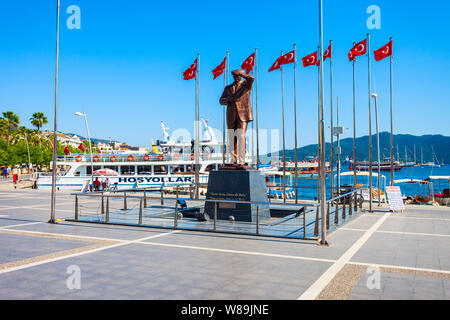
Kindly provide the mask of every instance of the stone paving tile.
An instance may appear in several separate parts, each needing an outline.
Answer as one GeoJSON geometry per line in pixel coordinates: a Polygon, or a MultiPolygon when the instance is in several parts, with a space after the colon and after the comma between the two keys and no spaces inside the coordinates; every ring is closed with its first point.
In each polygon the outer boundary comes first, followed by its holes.
{"type": "Polygon", "coordinates": [[[47,254],[86,246],[93,243],[85,242],[60,239],[54,239],[38,237],[29,237],[21,235],[8,234],[0,233],[0,243],[5,244],[0,246],[0,264],[36,257],[47,254]]]}
{"type": "Polygon", "coordinates": [[[80,224],[65,222],[66,223],[52,224],[45,223],[36,225],[24,226],[16,229],[28,231],[43,232],[65,234],[94,237],[107,238],[122,240],[134,240],[151,236],[163,233],[170,232],[170,230],[143,228],[120,226],[93,224],[80,224]]]}
{"type": "Polygon", "coordinates": [[[368,263],[392,265],[421,268],[425,268],[441,270],[450,270],[450,263],[448,249],[450,245],[450,238],[421,236],[401,234],[375,233],[354,256],[350,261],[368,263]]]}
{"type": "Polygon", "coordinates": [[[421,233],[437,234],[446,235],[450,235],[450,220],[446,221],[438,220],[412,219],[405,219],[389,218],[380,226],[379,231],[393,231],[398,232],[421,233]]]}
{"type": "Polygon", "coordinates": [[[358,229],[366,230],[368,229],[382,217],[382,214],[376,214],[372,215],[368,214],[364,214],[359,217],[358,218],[347,223],[342,226],[343,228],[347,228],[358,229]]]}
{"type": "Polygon", "coordinates": [[[0,275],[0,299],[10,299],[21,298],[21,290],[16,287],[23,283],[23,273],[33,274],[32,280],[26,280],[42,286],[42,295],[49,297],[53,295],[69,299],[81,299],[92,296],[94,292],[99,293],[101,299],[122,299],[122,293],[126,293],[126,298],[145,299],[171,299],[182,294],[185,299],[232,299],[238,298],[267,299],[295,299],[317,279],[330,265],[330,263],[303,261],[255,256],[249,256],[171,248],[164,248],[139,244],[125,246],[85,255],[0,275]],[[74,293],[66,288],[65,281],[68,276],[65,272],[67,267],[73,264],[80,266],[82,277],[82,289],[74,293]],[[46,278],[45,283],[39,279],[44,276],[53,275],[53,282],[46,278]],[[97,260],[106,262],[105,266],[100,267],[96,264],[97,260]],[[118,273],[126,270],[127,274],[118,277],[118,273]],[[144,268],[135,269],[137,265],[144,268]]]}
{"type": "Polygon", "coordinates": [[[370,290],[367,285],[368,278],[373,275],[365,274],[355,288],[349,299],[354,300],[362,299],[401,300],[439,300],[448,299],[449,291],[450,279],[407,274],[380,272],[380,278],[381,288],[370,290]]]}

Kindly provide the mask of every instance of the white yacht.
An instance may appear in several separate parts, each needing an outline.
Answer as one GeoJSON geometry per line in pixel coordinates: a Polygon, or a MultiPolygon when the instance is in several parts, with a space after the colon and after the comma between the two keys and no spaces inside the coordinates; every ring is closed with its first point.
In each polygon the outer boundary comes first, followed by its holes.
{"type": "MultiPolygon", "coordinates": [[[[86,191],[94,176],[94,179],[98,177],[100,182],[107,178],[94,172],[105,168],[113,171],[114,175],[107,175],[111,186],[118,189],[131,189],[135,188],[183,185],[187,187],[194,183],[195,173],[195,158],[193,141],[176,140],[171,137],[165,124],[161,122],[164,141],[158,141],[153,146],[153,150],[147,154],[135,153],[103,154],[94,154],[91,164],[91,155],[82,154],[66,156],[57,156],[57,169],[56,187],[60,190],[69,190],[86,191]],[[94,175],[92,175],[92,163],[93,164],[94,175]]],[[[208,120],[202,119],[206,138],[200,142],[201,149],[199,163],[199,182],[203,185],[207,184],[209,171],[217,169],[223,162],[223,144],[217,140],[213,130],[208,124],[208,120]]],[[[52,188],[52,173],[39,173],[36,184],[38,189],[52,188]]],[[[253,163],[253,157],[247,154],[247,163],[253,163]]]]}

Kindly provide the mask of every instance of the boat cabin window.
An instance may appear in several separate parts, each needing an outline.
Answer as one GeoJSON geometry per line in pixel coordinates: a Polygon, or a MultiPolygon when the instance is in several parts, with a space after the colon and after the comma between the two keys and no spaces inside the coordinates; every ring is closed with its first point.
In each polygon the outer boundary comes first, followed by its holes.
{"type": "MultiPolygon", "coordinates": [[[[92,168],[90,165],[86,167],[86,173],[87,175],[91,175],[92,173],[92,168]]],[[[100,170],[101,168],[101,166],[93,166],[94,171],[100,170]]]]}
{"type": "Polygon", "coordinates": [[[131,166],[123,165],[125,166],[121,166],[121,172],[119,172],[123,175],[134,175],[135,173],[135,166],[131,166]]]}
{"type": "MultiPolygon", "coordinates": [[[[195,170],[195,163],[194,165],[188,164],[190,165],[186,165],[186,172],[194,172],[195,170]]],[[[201,166],[202,165],[198,165],[200,171],[201,166]]]]}
{"type": "Polygon", "coordinates": [[[152,167],[150,166],[138,166],[138,175],[151,175],[152,173],[152,167]]]}
{"type": "Polygon", "coordinates": [[[170,168],[170,172],[174,174],[175,173],[181,173],[185,172],[185,170],[184,165],[171,165],[170,168]]]}
{"type": "Polygon", "coordinates": [[[118,166],[104,166],[105,169],[109,169],[114,171],[118,173],[119,172],[118,170],[118,166]]]}
{"type": "Polygon", "coordinates": [[[154,169],[154,174],[157,175],[163,175],[168,173],[168,169],[166,165],[160,165],[156,166],[155,164],[154,169]]]}
{"type": "Polygon", "coordinates": [[[205,172],[210,172],[210,171],[218,169],[215,167],[218,165],[214,164],[211,164],[206,167],[205,172]]]}

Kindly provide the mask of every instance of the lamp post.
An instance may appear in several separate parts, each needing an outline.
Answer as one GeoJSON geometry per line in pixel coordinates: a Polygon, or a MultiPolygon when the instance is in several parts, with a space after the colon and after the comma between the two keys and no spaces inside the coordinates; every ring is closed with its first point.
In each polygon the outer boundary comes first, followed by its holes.
{"type": "Polygon", "coordinates": [[[91,171],[92,185],[94,181],[94,175],[93,160],[92,147],[88,125],[87,117],[85,113],[77,112],[76,111],[75,115],[84,117],[85,121],[86,128],[88,137],[90,153],[91,171]]]}

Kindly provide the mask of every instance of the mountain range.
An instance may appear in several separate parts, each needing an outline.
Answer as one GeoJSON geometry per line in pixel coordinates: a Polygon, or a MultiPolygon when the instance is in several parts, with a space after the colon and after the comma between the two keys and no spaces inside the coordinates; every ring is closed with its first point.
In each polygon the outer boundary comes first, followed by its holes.
{"type": "MultiPolygon", "coordinates": [[[[450,163],[450,137],[439,135],[429,135],[417,136],[406,134],[398,134],[393,136],[394,158],[403,161],[414,161],[414,147],[417,162],[421,162],[423,157],[423,162],[433,161],[441,163],[450,163]],[[405,157],[405,146],[406,152],[407,157],[405,157]]],[[[356,138],[356,160],[360,161],[369,159],[369,135],[356,138]]],[[[380,158],[390,158],[390,132],[382,132],[379,134],[380,140],[380,158]]],[[[341,153],[341,162],[347,157],[353,158],[353,138],[340,139],[341,153]]],[[[301,162],[308,156],[317,156],[318,150],[317,144],[305,146],[297,149],[298,158],[301,162]]],[[[372,153],[373,161],[377,160],[377,138],[375,133],[372,137],[372,153]]],[[[290,150],[286,150],[286,160],[294,161],[294,153],[295,149],[290,150]]],[[[328,141],[325,148],[326,162],[330,159],[330,144],[328,141]]],[[[336,136],[334,139],[333,148],[337,147],[336,136]]],[[[282,156],[282,150],[280,150],[277,155],[282,156]]],[[[268,154],[269,157],[274,154],[268,154]]]]}

